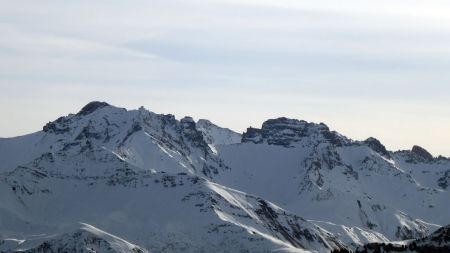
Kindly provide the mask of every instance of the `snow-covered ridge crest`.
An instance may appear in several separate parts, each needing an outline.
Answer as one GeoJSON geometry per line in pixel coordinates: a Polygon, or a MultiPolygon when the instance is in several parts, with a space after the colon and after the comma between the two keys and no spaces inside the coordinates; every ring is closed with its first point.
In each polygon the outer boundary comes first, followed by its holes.
{"type": "Polygon", "coordinates": [[[142,107],[137,110],[128,110],[112,106],[104,102],[91,102],[85,106],[76,114],[72,114],[58,119],[45,125],[33,150],[36,154],[34,158],[45,152],[49,152],[67,155],[90,152],[102,149],[109,151],[128,163],[144,170],[164,170],[176,172],[186,172],[194,174],[198,172],[209,177],[226,168],[226,166],[215,153],[214,143],[209,143],[207,137],[216,136],[220,137],[227,134],[234,142],[237,134],[230,130],[214,127],[211,123],[209,129],[201,128],[200,132],[195,122],[189,116],[177,121],[173,115],[155,114],[142,107]]]}

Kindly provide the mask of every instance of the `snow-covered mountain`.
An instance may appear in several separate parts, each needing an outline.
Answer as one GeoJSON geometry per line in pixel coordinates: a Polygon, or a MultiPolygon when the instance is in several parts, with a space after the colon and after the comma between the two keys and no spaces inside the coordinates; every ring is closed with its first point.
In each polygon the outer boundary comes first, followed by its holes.
{"type": "Polygon", "coordinates": [[[59,118],[45,125],[42,131],[20,137],[0,139],[0,252],[7,252],[208,252],[212,251],[227,252],[328,252],[332,250],[353,249],[367,243],[388,243],[392,241],[423,238],[442,226],[450,224],[449,202],[450,160],[443,157],[436,158],[417,145],[409,151],[390,152],[375,137],[362,141],[355,141],[330,130],[326,125],[284,118],[266,120],[260,129],[250,128],[242,135],[204,120],[194,121],[190,116],[178,120],[172,115],[156,114],[145,109],[129,110],[115,107],[103,102],[91,102],[78,113],[59,118]]]}

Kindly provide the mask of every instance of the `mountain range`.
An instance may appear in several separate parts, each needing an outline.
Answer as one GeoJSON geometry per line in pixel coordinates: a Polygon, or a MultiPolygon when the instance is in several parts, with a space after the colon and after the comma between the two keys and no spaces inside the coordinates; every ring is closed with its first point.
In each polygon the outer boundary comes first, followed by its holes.
{"type": "Polygon", "coordinates": [[[0,252],[268,252],[450,252],[449,234],[450,214],[450,159],[442,156],[435,157],[418,145],[409,150],[390,152],[378,139],[353,140],[330,129],[327,125],[282,117],[265,121],[260,128],[248,128],[242,135],[204,119],[194,121],[190,116],[177,120],[173,115],[156,114],[143,108],[132,110],[116,107],[103,102],[90,102],[77,113],[61,117],[45,125],[41,131],[13,138],[0,138],[0,252]]]}

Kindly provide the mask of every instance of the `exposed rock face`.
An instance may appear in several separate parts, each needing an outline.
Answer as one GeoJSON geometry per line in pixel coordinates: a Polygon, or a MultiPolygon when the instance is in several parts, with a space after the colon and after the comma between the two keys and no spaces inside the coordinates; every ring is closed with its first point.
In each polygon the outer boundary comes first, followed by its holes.
{"type": "Polygon", "coordinates": [[[414,156],[420,161],[431,161],[433,160],[433,156],[426,150],[420,146],[414,145],[411,151],[414,156]]]}
{"type": "Polygon", "coordinates": [[[104,107],[109,106],[109,104],[105,102],[93,101],[84,106],[77,114],[78,115],[87,115],[91,113],[100,108],[104,107]]]}
{"type": "Polygon", "coordinates": [[[197,130],[195,121],[190,117],[185,117],[180,120],[181,126],[182,127],[181,131],[183,135],[186,139],[194,144],[195,147],[198,147],[203,149],[207,149],[207,143],[204,141],[203,136],[201,132],[197,130]]]}
{"type": "Polygon", "coordinates": [[[263,142],[262,134],[262,130],[256,128],[251,127],[247,128],[246,132],[244,132],[242,138],[242,142],[252,142],[257,144],[263,142]]]}
{"type": "Polygon", "coordinates": [[[363,142],[363,143],[370,147],[372,149],[376,152],[386,157],[390,157],[390,155],[383,144],[377,139],[372,137],[370,137],[363,142]]]}
{"type": "Polygon", "coordinates": [[[446,163],[450,160],[449,159],[442,156],[436,157],[436,158],[425,149],[417,145],[414,145],[411,150],[404,150],[393,152],[394,155],[403,157],[407,163],[416,164],[431,164],[446,163]]]}
{"type": "Polygon", "coordinates": [[[450,184],[450,169],[446,171],[445,171],[444,175],[438,179],[438,184],[441,188],[446,189],[447,189],[447,188],[450,184]]]}
{"type": "Polygon", "coordinates": [[[52,122],[47,123],[43,128],[43,131],[46,132],[50,132],[56,134],[61,134],[69,132],[70,130],[64,117],[61,117],[56,120],[52,122]]]}
{"type": "Polygon", "coordinates": [[[330,131],[328,127],[323,123],[319,124],[310,123],[302,120],[290,119],[283,117],[275,119],[270,119],[264,122],[261,129],[249,127],[242,137],[242,142],[265,143],[271,145],[275,145],[287,147],[292,147],[294,143],[306,138],[313,138],[318,137],[335,145],[342,145],[347,141],[335,132],[330,131]]]}
{"type": "MultiPolygon", "coordinates": [[[[43,128],[44,133],[45,132],[49,132],[57,134],[63,134],[69,132],[70,130],[69,126],[70,122],[67,117],[61,117],[56,120],[52,122],[47,123],[43,128]]],[[[101,108],[108,106],[110,106],[108,103],[104,102],[93,101],[84,106],[76,115],[77,116],[85,116],[90,114],[101,108]]]]}

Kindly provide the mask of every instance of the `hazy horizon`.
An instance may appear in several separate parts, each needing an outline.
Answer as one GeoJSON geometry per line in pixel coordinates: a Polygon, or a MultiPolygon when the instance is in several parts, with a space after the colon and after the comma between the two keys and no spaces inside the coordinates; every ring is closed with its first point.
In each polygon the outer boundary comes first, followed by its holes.
{"type": "Polygon", "coordinates": [[[0,1],[2,5],[0,12],[0,118],[0,137],[8,137],[26,134],[40,130],[44,124],[66,114],[78,112],[89,101],[98,100],[129,109],[136,109],[141,105],[157,113],[172,113],[178,118],[188,115],[196,119],[205,118],[221,126],[242,132],[249,126],[258,127],[267,119],[283,116],[315,122],[323,122],[331,128],[353,139],[362,140],[370,136],[376,137],[391,150],[409,149],[414,145],[420,145],[435,155],[450,156],[450,30],[450,3],[445,1],[366,1],[347,0],[337,2],[321,0],[312,2],[255,0],[230,1],[220,0],[110,2],[106,1],[0,1]]]}

